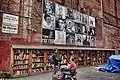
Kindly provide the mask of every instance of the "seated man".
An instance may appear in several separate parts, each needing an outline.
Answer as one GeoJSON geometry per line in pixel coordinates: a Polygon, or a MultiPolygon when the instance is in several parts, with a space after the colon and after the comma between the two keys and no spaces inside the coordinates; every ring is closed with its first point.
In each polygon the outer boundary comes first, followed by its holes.
{"type": "Polygon", "coordinates": [[[64,80],[65,78],[66,73],[67,74],[71,74],[71,70],[77,68],[76,63],[74,61],[74,57],[72,55],[70,58],[70,62],[69,63],[71,64],[69,64],[67,69],[63,70],[61,73],[61,80],[64,80]]]}

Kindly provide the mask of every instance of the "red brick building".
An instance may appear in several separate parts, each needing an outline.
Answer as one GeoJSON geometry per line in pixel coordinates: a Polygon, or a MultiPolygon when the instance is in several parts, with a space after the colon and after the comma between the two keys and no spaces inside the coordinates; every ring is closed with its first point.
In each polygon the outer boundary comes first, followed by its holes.
{"type": "MultiPolygon", "coordinates": [[[[1,0],[3,2],[1,3],[0,20],[1,26],[0,37],[1,35],[0,40],[10,40],[14,43],[21,44],[21,43],[25,44],[29,44],[29,43],[33,44],[37,43],[39,46],[41,42],[41,32],[42,16],[41,18],[42,10],[42,0],[34,0],[36,1],[28,0],[27,1],[21,0],[16,1],[14,0],[1,0]],[[2,23],[3,13],[6,13],[15,15],[19,17],[19,21],[18,30],[17,34],[2,33],[2,23]]],[[[111,1],[113,0],[107,2],[107,0],[106,1],[98,0],[62,0],[50,0],[54,2],[54,3],[58,3],[60,4],[71,8],[78,11],[86,14],[89,15],[96,17],[96,31],[97,43],[96,41],[97,47],[103,47],[112,48],[114,44],[118,43],[120,41],[116,39],[113,41],[111,41],[111,35],[112,33],[114,36],[114,30],[118,28],[119,26],[119,2],[120,1],[116,0],[111,1]],[[111,33],[111,29],[113,32],[111,33]],[[109,28],[110,30],[108,30],[109,28]],[[106,5],[107,4],[109,5],[106,5]]]]}
{"type": "MultiPolygon", "coordinates": [[[[42,0],[0,0],[0,50],[2,53],[7,53],[7,50],[1,51],[2,49],[9,44],[9,48],[12,44],[22,44],[26,45],[28,44],[37,45],[41,45],[42,31],[42,0]],[[17,34],[11,33],[6,33],[2,32],[3,19],[3,15],[5,14],[9,14],[13,15],[18,16],[18,25],[17,34]],[[3,45],[5,41],[9,43],[5,45],[3,45]]],[[[113,48],[120,47],[119,42],[120,44],[120,36],[119,38],[120,33],[119,28],[120,28],[119,23],[120,25],[120,1],[118,0],[51,0],[52,2],[60,4],[64,6],[69,7],[82,13],[92,16],[96,18],[96,30],[95,28],[96,34],[96,47],[111,48],[113,48]]],[[[7,55],[5,61],[10,58],[7,55]]],[[[1,56],[5,56],[2,54],[0,54],[1,56]]],[[[8,61],[6,64],[8,63],[9,65],[8,61]]]]}

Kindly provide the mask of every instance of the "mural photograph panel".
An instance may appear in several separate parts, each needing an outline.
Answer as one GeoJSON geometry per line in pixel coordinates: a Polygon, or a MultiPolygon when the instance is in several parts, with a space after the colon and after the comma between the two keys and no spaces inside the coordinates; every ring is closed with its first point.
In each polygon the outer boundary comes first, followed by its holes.
{"type": "Polygon", "coordinates": [[[75,34],[75,45],[78,46],[83,46],[83,35],[81,34],[75,34]]]}
{"type": "Polygon", "coordinates": [[[46,44],[54,44],[55,38],[55,30],[43,29],[42,34],[42,43],[44,44],[48,43],[46,44]]]}
{"type": "Polygon", "coordinates": [[[89,16],[84,14],[83,13],[81,17],[82,19],[82,24],[88,25],[89,21],[89,16]]]}
{"type": "Polygon", "coordinates": [[[87,25],[83,24],[79,25],[82,27],[82,32],[83,34],[87,34],[88,30],[87,32],[88,28],[87,30],[87,25]]]}
{"type": "Polygon", "coordinates": [[[73,21],[75,22],[83,24],[88,24],[89,21],[87,20],[89,20],[87,15],[85,15],[75,10],[73,10],[73,18],[74,16],[73,21]]]}
{"type": "Polygon", "coordinates": [[[79,12],[79,23],[81,23],[82,25],[83,21],[82,23],[82,18],[83,14],[79,12]]]}
{"type": "Polygon", "coordinates": [[[75,33],[82,34],[83,32],[82,24],[80,23],[75,23],[75,33]]]}
{"type": "Polygon", "coordinates": [[[55,30],[55,44],[59,44],[66,45],[66,32],[60,31],[55,30]]]}
{"type": "Polygon", "coordinates": [[[89,26],[92,27],[90,26],[95,27],[95,18],[91,16],[89,16],[89,26]]]}
{"type": "Polygon", "coordinates": [[[74,14],[73,9],[67,8],[66,15],[67,20],[68,19],[72,19],[73,20],[74,19],[74,15],[72,14],[74,14]]]}
{"type": "Polygon", "coordinates": [[[83,46],[90,46],[90,36],[84,35],[83,36],[83,46]]]}
{"type": "Polygon", "coordinates": [[[54,29],[61,31],[66,31],[66,20],[64,19],[58,18],[60,19],[56,20],[56,28],[54,29]]]}
{"type": "Polygon", "coordinates": [[[66,23],[67,30],[65,30],[69,33],[75,33],[75,26],[76,26],[74,22],[70,20],[68,20],[66,21],[67,25],[66,23]]]}
{"type": "Polygon", "coordinates": [[[95,33],[95,18],[79,12],[75,10],[68,8],[58,4],[56,4],[48,0],[44,0],[43,3],[43,17],[42,26],[43,30],[42,35],[42,43],[45,44],[51,44],[62,45],[66,45],[83,46],[96,46],[95,44],[96,40],[95,33]]]}
{"type": "Polygon", "coordinates": [[[90,46],[96,46],[96,37],[94,36],[90,36],[90,46]]]}
{"type": "Polygon", "coordinates": [[[66,33],[66,44],[69,45],[75,45],[75,34],[71,33],[66,33]]]}
{"type": "Polygon", "coordinates": [[[95,36],[95,27],[90,27],[88,34],[88,35],[93,36],[95,36]]]}
{"type": "Polygon", "coordinates": [[[55,17],[51,15],[47,14],[43,14],[43,28],[48,29],[55,30],[55,17]]]}
{"type": "Polygon", "coordinates": [[[78,11],[74,10],[73,11],[74,22],[80,23],[80,13],[78,11]]]}
{"type": "Polygon", "coordinates": [[[43,13],[54,15],[55,15],[55,4],[52,2],[48,0],[43,0],[43,13]]]}
{"type": "Polygon", "coordinates": [[[58,4],[56,4],[55,7],[55,13],[56,19],[60,19],[58,18],[62,19],[66,19],[66,8],[58,4]]]}

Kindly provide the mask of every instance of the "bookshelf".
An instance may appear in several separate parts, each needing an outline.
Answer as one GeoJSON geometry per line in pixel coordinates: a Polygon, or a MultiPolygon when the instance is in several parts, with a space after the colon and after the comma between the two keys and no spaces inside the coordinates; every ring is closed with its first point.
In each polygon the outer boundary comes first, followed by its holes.
{"type": "Polygon", "coordinates": [[[90,66],[92,61],[91,62],[92,56],[91,57],[92,52],[91,54],[89,50],[87,51],[86,52],[86,57],[85,58],[86,62],[86,66],[90,66]]]}
{"type": "Polygon", "coordinates": [[[67,65],[68,60],[67,57],[68,59],[66,50],[62,50],[58,51],[59,56],[58,54],[58,56],[59,64],[62,65],[67,65]]]}
{"type": "Polygon", "coordinates": [[[22,50],[18,49],[15,49],[14,51],[14,55],[12,56],[14,56],[13,60],[14,58],[13,65],[13,75],[16,76],[20,76],[29,74],[29,51],[28,50],[20,49],[22,50]]]}
{"type": "Polygon", "coordinates": [[[91,64],[92,65],[94,66],[97,65],[97,61],[95,60],[97,60],[97,56],[96,51],[93,51],[92,49],[91,53],[92,53],[91,57],[92,55],[91,64]]]}
{"type": "MultiPolygon", "coordinates": [[[[50,64],[49,59],[50,55],[54,54],[53,53],[53,49],[57,48],[55,47],[43,47],[39,46],[41,47],[31,46],[33,47],[29,46],[27,47],[21,46],[23,47],[13,47],[12,49],[11,60],[12,58],[11,63],[12,64],[11,71],[12,77],[17,77],[32,75],[38,73],[40,73],[52,71],[52,66],[50,64]]],[[[75,61],[77,65],[77,67],[93,66],[102,64],[107,63],[107,61],[108,57],[115,54],[115,53],[114,49],[102,49],[96,48],[98,49],[94,48],[80,48],[76,47],[78,48],[64,47],[57,47],[58,48],[57,57],[58,61],[59,59],[59,64],[62,65],[67,65],[67,64],[69,61],[70,56],[72,53],[75,57],[75,61]]]]}
{"type": "Polygon", "coordinates": [[[78,53],[78,67],[80,67],[84,66],[84,55],[83,51],[79,50],[81,51],[77,51],[78,53]]]}
{"type": "Polygon", "coordinates": [[[34,50],[32,50],[32,68],[31,66],[32,70],[33,73],[39,72],[43,72],[44,70],[44,55],[43,51],[36,49],[34,50]]]}

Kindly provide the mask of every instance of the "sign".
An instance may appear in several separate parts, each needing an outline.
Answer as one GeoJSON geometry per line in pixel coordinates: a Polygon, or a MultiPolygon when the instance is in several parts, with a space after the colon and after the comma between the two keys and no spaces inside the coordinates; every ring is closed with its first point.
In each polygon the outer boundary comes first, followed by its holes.
{"type": "Polygon", "coordinates": [[[9,14],[3,14],[3,18],[2,27],[2,32],[4,33],[8,33],[17,34],[18,30],[18,16],[13,15],[9,14]]]}

